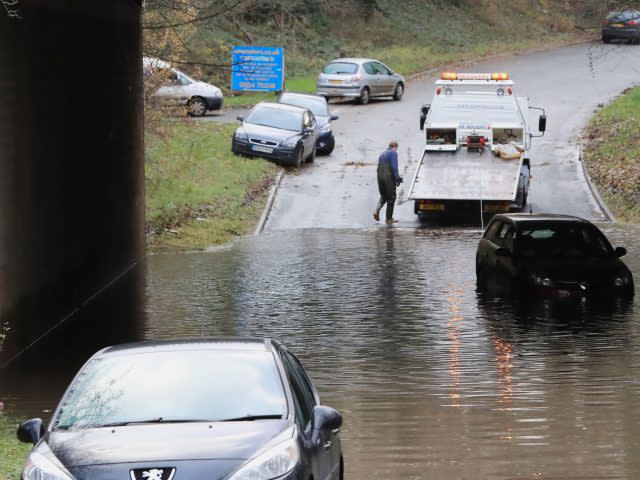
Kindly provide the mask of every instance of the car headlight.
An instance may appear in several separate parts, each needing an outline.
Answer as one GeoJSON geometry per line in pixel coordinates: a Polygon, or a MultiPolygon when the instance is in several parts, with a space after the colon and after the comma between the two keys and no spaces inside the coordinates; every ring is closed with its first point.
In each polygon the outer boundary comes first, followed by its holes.
{"type": "Polygon", "coordinates": [[[617,287],[621,287],[629,285],[631,280],[629,276],[625,274],[621,274],[623,275],[619,275],[614,278],[614,285],[617,287]]]}
{"type": "Polygon", "coordinates": [[[281,142],[281,146],[292,148],[296,147],[296,146],[298,142],[298,137],[294,137],[296,136],[289,138],[281,142]]]}
{"type": "Polygon", "coordinates": [[[230,480],[269,480],[277,478],[286,474],[291,471],[295,467],[299,460],[299,452],[295,437],[279,444],[254,458],[250,460],[237,470],[230,478],[230,480]]]}
{"type": "Polygon", "coordinates": [[[73,478],[62,465],[56,463],[45,456],[37,452],[32,452],[29,456],[21,476],[21,480],[73,480],[73,478]]]}
{"type": "Polygon", "coordinates": [[[329,123],[323,126],[319,129],[319,133],[328,133],[332,131],[332,125],[329,123]]]}
{"type": "Polygon", "coordinates": [[[248,136],[246,132],[243,128],[238,128],[235,133],[235,138],[238,140],[243,140],[248,141],[248,136]]]}

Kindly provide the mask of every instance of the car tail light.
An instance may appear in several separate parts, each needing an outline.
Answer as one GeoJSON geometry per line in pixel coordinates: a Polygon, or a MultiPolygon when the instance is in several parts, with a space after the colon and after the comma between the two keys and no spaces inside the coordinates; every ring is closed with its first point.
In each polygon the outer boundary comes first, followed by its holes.
{"type": "Polygon", "coordinates": [[[511,87],[508,87],[507,90],[508,94],[511,95],[513,94],[513,91],[511,87]]]}
{"type": "Polygon", "coordinates": [[[361,78],[360,79],[360,75],[354,75],[356,76],[352,77],[352,83],[355,82],[359,82],[361,78]]]}
{"type": "Polygon", "coordinates": [[[609,19],[608,18],[604,18],[602,22],[603,25],[607,25],[609,23],[609,19]]]}
{"type": "Polygon", "coordinates": [[[440,87],[438,87],[436,91],[436,94],[439,95],[442,93],[442,88],[440,87]]]}
{"type": "Polygon", "coordinates": [[[640,20],[638,19],[628,20],[627,23],[628,25],[632,25],[634,26],[640,24],[640,20]]]}

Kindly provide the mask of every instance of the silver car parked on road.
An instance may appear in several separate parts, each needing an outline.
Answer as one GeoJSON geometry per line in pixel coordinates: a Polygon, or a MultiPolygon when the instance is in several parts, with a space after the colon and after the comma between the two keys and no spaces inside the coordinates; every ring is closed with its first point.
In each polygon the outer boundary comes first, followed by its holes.
{"type": "Polygon", "coordinates": [[[362,104],[367,104],[371,98],[390,96],[395,100],[401,100],[405,89],[405,78],[377,60],[362,58],[341,58],[328,63],[317,79],[317,94],[324,96],[328,100],[332,98],[349,97],[357,99],[362,104]]]}

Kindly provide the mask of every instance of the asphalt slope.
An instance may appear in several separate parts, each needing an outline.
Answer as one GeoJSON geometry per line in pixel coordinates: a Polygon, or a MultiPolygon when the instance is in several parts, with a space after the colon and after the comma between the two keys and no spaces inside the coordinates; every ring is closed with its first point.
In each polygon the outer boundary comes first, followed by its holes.
{"type": "MultiPolygon", "coordinates": [[[[529,96],[531,105],[546,108],[548,119],[545,137],[533,139],[530,202],[533,211],[573,214],[595,221],[606,221],[607,217],[592,194],[579,160],[578,137],[582,128],[601,104],[606,103],[638,80],[640,71],[640,46],[587,44],[522,55],[507,56],[468,67],[464,71],[484,72],[507,71],[514,81],[516,94],[529,96]]],[[[377,157],[392,138],[399,141],[400,171],[407,182],[398,190],[401,203],[422,153],[424,138],[418,127],[418,113],[420,105],[431,102],[435,77],[425,77],[410,81],[403,99],[399,102],[391,100],[377,100],[365,106],[348,103],[333,103],[332,110],[341,117],[333,126],[338,145],[331,156],[316,158],[316,162],[288,172],[282,182],[266,228],[271,230],[309,228],[370,228],[379,225],[372,219],[372,211],[377,201],[376,168],[377,157]]],[[[419,222],[413,212],[413,202],[404,202],[396,208],[397,226],[418,226],[419,222]]],[[[538,114],[532,113],[533,125],[538,114]]]]}

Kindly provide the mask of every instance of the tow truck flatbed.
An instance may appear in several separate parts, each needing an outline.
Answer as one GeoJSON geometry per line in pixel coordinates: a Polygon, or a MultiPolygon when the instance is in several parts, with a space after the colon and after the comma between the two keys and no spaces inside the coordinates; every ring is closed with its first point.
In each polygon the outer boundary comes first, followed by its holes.
{"type": "Polygon", "coordinates": [[[465,149],[461,149],[456,152],[441,152],[425,151],[416,172],[408,198],[412,200],[424,199],[443,200],[491,200],[515,202],[517,193],[519,177],[523,166],[523,155],[518,159],[503,159],[495,155],[487,148],[482,153],[465,149]]]}

